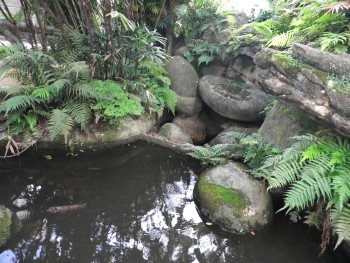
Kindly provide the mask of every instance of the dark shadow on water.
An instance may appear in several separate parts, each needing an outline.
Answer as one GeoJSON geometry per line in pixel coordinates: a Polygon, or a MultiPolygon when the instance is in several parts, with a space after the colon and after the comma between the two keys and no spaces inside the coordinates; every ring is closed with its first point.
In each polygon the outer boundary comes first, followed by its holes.
{"type": "Polygon", "coordinates": [[[192,194],[197,177],[192,175],[200,170],[199,164],[189,157],[142,142],[100,152],[87,151],[78,153],[77,158],[66,157],[64,153],[52,153],[48,152],[29,154],[23,158],[9,161],[5,160],[0,165],[0,203],[16,211],[12,203],[13,198],[24,197],[30,202],[29,209],[33,215],[24,220],[22,226],[6,246],[0,249],[0,262],[107,262],[197,262],[280,263],[347,262],[339,252],[328,251],[323,257],[318,257],[319,247],[319,236],[302,225],[290,223],[283,215],[278,215],[273,225],[269,231],[252,236],[232,236],[224,235],[210,229],[203,223],[196,210],[192,194]],[[45,211],[50,207],[71,204],[86,204],[85,208],[64,213],[49,214],[45,211]],[[46,160],[43,155],[52,154],[52,160],[46,160]]]}

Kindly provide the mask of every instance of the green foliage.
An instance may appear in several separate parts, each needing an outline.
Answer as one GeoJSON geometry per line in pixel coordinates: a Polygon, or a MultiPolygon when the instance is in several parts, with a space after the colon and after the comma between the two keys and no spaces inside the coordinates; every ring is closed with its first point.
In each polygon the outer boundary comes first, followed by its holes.
{"type": "Polygon", "coordinates": [[[187,60],[191,63],[192,62],[196,59],[196,60],[199,67],[203,62],[206,65],[214,60],[215,56],[221,56],[222,52],[220,46],[216,44],[207,42],[205,40],[205,42],[198,44],[189,44],[187,45],[188,49],[185,53],[184,55],[187,60]]]}
{"type": "Polygon", "coordinates": [[[192,0],[187,4],[182,4],[176,8],[176,14],[177,20],[175,24],[175,35],[179,36],[182,32],[184,34],[186,42],[192,39],[200,38],[204,32],[208,30],[212,32],[216,32],[222,29],[225,23],[226,19],[223,15],[218,12],[218,1],[208,0],[192,0]]]}
{"type": "Polygon", "coordinates": [[[349,30],[348,25],[350,18],[342,13],[338,12],[326,12],[327,6],[323,5],[333,1],[309,1],[305,2],[299,1],[279,1],[274,3],[274,8],[270,18],[260,23],[254,22],[253,25],[257,33],[265,38],[269,47],[286,48],[297,42],[304,43],[311,43],[316,46],[328,51],[338,50],[347,51],[349,44],[349,30]]]}
{"type": "Polygon", "coordinates": [[[91,108],[96,111],[96,116],[102,116],[102,119],[108,121],[110,124],[115,125],[120,124],[121,120],[125,118],[133,115],[138,116],[142,114],[144,110],[139,99],[126,91],[126,87],[119,83],[109,80],[104,81],[98,80],[91,83],[91,84],[100,98],[96,104],[91,108]]]}
{"type": "Polygon", "coordinates": [[[236,143],[235,148],[234,157],[236,158],[243,159],[244,163],[246,163],[253,171],[261,166],[268,157],[278,154],[281,150],[263,141],[262,137],[256,133],[249,135],[243,133],[237,132],[226,132],[225,135],[229,136],[237,140],[237,145],[236,143]]]}
{"type": "Polygon", "coordinates": [[[25,84],[14,88],[7,89],[3,91],[6,95],[3,102],[0,104],[0,108],[8,117],[6,124],[7,129],[12,135],[22,133],[27,131],[32,133],[36,131],[39,121],[48,121],[48,130],[50,138],[56,138],[61,134],[67,142],[67,136],[75,125],[86,131],[91,118],[91,110],[87,103],[90,100],[96,100],[97,96],[95,92],[88,83],[90,79],[90,73],[88,65],[84,62],[80,61],[72,61],[60,62],[48,54],[43,53],[43,51],[34,49],[28,50],[18,45],[10,47],[11,59],[9,63],[11,70],[4,73],[25,84]],[[55,126],[54,121],[61,121],[55,126]]]}
{"type": "Polygon", "coordinates": [[[228,145],[226,144],[219,144],[212,146],[206,144],[203,146],[194,146],[194,152],[187,154],[199,160],[203,166],[213,166],[227,163],[228,161],[232,156],[232,154],[227,150],[226,150],[228,145]]]}
{"type": "Polygon", "coordinates": [[[328,84],[338,92],[342,94],[349,94],[350,92],[350,80],[344,76],[338,76],[333,74],[329,74],[328,77],[329,82],[328,84]]]}
{"type": "Polygon", "coordinates": [[[285,206],[281,209],[286,209],[288,212],[293,210],[302,211],[306,209],[311,208],[320,201],[326,202],[326,210],[331,210],[331,214],[333,219],[333,228],[339,237],[337,245],[343,240],[350,240],[348,231],[350,224],[349,209],[348,209],[350,197],[350,178],[349,174],[350,168],[350,143],[348,139],[337,136],[333,137],[328,135],[324,135],[320,137],[309,135],[293,137],[299,141],[291,147],[283,151],[281,154],[267,160],[261,168],[257,169],[255,175],[262,176],[269,182],[270,188],[281,187],[291,185],[284,196],[285,206]]]}

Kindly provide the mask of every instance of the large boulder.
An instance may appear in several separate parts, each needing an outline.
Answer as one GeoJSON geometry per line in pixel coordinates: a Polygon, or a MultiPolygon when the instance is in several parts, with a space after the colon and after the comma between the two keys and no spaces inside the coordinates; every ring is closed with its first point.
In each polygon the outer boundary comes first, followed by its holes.
{"type": "Polygon", "coordinates": [[[0,206],[0,247],[6,243],[11,237],[11,230],[12,220],[11,222],[12,213],[9,209],[1,205],[0,206]]]}
{"type": "Polygon", "coordinates": [[[198,95],[197,89],[198,79],[199,81],[198,75],[196,71],[190,63],[182,57],[178,56],[174,56],[174,57],[170,59],[166,66],[166,70],[167,70],[172,83],[171,87],[176,93],[178,97],[176,109],[177,113],[184,114],[187,116],[191,116],[199,113],[202,107],[201,101],[198,95]]]}
{"type": "Polygon", "coordinates": [[[206,75],[199,80],[199,93],[204,102],[211,108],[220,115],[233,120],[251,122],[262,120],[264,116],[261,113],[270,101],[272,97],[261,90],[249,86],[242,82],[231,80],[229,79],[211,75],[206,75]]]}
{"type": "Polygon", "coordinates": [[[191,144],[193,143],[192,140],[188,134],[186,133],[179,127],[175,124],[171,123],[166,123],[168,124],[163,125],[160,130],[158,134],[158,135],[167,139],[171,141],[186,143],[190,143],[191,144]]]}
{"type": "Polygon", "coordinates": [[[201,173],[196,188],[196,199],[202,214],[223,230],[233,233],[246,233],[263,229],[271,223],[273,216],[273,211],[272,202],[264,184],[243,171],[242,164],[232,162],[227,164],[214,167],[207,170],[201,173]]]}
{"type": "Polygon", "coordinates": [[[203,144],[206,138],[206,128],[204,122],[196,116],[189,117],[179,116],[178,116],[173,119],[173,123],[175,124],[182,129],[185,133],[189,135],[192,140],[194,144],[203,144]]]}
{"type": "Polygon", "coordinates": [[[279,102],[277,102],[270,111],[267,116],[259,130],[259,133],[265,141],[273,145],[284,149],[290,147],[295,141],[291,137],[307,133],[313,133],[321,128],[319,124],[308,117],[301,111],[289,106],[283,104],[279,102]]]}

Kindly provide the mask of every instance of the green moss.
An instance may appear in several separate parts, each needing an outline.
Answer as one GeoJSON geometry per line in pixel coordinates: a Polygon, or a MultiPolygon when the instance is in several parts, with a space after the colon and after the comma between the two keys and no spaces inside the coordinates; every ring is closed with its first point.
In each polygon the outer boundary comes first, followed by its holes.
{"type": "Polygon", "coordinates": [[[214,209],[218,209],[220,205],[224,204],[230,207],[234,208],[235,213],[241,214],[247,205],[243,195],[238,191],[234,189],[230,188],[226,188],[218,185],[209,183],[204,177],[206,176],[204,174],[200,176],[198,183],[199,194],[203,202],[207,204],[210,208],[214,209]]]}
{"type": "Polygon", "coordinates": [[[7,241],[11,234],[11,216],[10,216],[5,208],[2,208],[2,212],[3,216],[4,217],[0,218],[0,246],[4,244],[7,241]]]}
{"type": "Polygon", "coordinates": [[[271,58],[271,61],[282,70],[286,73],[291,74],[289,75],[295,76],[301,71],[301,67],[302,65],[300,61],[289,56],[284,55],[284,54],[279,53],[277,54],[273,54],[271,58]]]}

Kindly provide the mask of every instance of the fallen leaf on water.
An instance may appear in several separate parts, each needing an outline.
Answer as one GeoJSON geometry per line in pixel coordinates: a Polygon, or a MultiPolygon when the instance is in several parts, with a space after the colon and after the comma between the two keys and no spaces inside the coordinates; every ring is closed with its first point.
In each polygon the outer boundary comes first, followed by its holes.
{"type": "Polygon", "coordinates": [[[256,234],[256,233],[252,231],[249,233],[253,236],[257,235],[256,234]]]}
{"type": "Polygon", "coordinates": [[[83,152],[85,151],[81,149],[78,151],[83,152]]]}
{"type": "Polygon", "coordinates": [[[214,223],[211,222],[206,222],[206,225],[210,226],[214,223]]]}
{"type": "Polygon", "coordinates": [[[44,155],[43,157],[48,160],[51,160],[52,158],[52,156],[50,155],[44,155]]]}

